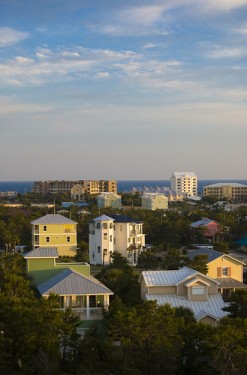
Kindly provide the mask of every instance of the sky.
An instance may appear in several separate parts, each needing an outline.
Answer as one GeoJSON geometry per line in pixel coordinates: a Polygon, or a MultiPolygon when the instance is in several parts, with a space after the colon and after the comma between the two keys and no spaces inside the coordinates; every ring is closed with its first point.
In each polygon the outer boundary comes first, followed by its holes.
{"type": "Polygon", "coordinates": [[[0,0],[0,180],[91,179],[115,179],[119,180],[146,179],[168,179],[174,171],[194,171],[200,179],[246,179],[247,142],[247,0],[34,0],[0,0]]]}

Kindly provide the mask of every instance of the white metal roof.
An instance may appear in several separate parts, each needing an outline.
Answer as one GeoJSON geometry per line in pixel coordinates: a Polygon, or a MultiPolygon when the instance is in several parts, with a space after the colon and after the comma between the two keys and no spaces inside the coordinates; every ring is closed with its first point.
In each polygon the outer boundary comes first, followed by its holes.
{"type": "Polygon", "coordinates": [[[192,276],[202,276],[202,277],[212,281],[213,282],[219,284],[213,279],[212,279],[205,275],[197,271],[187,267],[184,267],[178,270],[171,270],[149,271],[143,271],[140,277],[144,277],[143,278],[147,287],[154,286],[175,286],[179,284],[192,276]]]}
{"type": "Polygon", "coordinates": [[[50,224],[77,224],[76,222],[62,215],[58,214],[48,214],[31,222],[32,225],[40,225],[45,224],[43,225],[50,224]]]}
{"type": "Polygon", "coordinates": [[[113,292],[93,277],[88,277],[80,274],[70,269],[67,269],[62,271],[57,275],[39,284],[37,288],[42,295],[46,296],[52,293],[60,295],[101,295],[105,294],[112,295],[113,292]]]}
{"type": "Polygon", "coordinates": [[[94,219],[92,220],[94,221],[114,221],[114,219],[106,215],[103,215],[98,217],[94,219]]]}
{"type": "Polygon", "coordinates": [[[221,309],[227,305],[223,300],[222,296],[220,294],[214,295],[209,295],[208,300],[204,301],[190,301],[184,296],[179,296],[171,294],[163,295],[150,295],[146,294],[146,300],[156,300],[159,305],[163,305],[168,304],[174,307],[182,307],[189,308],[193,313],[196,319],[199,320],[208,315],[218,320],[222,318],[228,314],[221,309]]]}
{"type": "Polygon", "coordinates": [[[39,247],[35,249],[28,252],[24,254],[24,259],[37,258],[58,258],[58,252],[56,247],[39,247]]]}

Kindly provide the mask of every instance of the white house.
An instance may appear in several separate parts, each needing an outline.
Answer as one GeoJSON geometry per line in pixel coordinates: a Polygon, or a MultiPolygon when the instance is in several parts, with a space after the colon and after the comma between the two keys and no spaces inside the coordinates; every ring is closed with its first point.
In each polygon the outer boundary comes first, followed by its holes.
{"type": "Polygon", "coordinates": [[[143,234],[143,222],[131,218],[125,215],[115,214],[110,216],[103,215],[94,219],[89,224],[89,259],[91,264],[99,264],[106,265],[111,263],[111,256],[115,250],[116,251],[123,255],[131,265],[137,265],[138,255],[142,252],[145,245],[145,234],[143,234]]]}

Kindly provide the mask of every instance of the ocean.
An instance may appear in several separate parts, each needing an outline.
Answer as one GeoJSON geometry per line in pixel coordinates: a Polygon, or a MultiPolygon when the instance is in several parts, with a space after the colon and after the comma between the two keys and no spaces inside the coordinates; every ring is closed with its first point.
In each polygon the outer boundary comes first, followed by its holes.
{"type": "MultiPolygon", "coordinates": [[[[139,191],[143,190],[145,187],[149,188],[170,187],[170,180],[120,180],[117,181],[118,187],[118,192],[130,192],[134,190],[139,191]]],[[[0,181],[0,191],[16,191],[17,193],[24,194],[30,192],[32,188],[33,181],[0,181]]],[[[216,183],[228,182],[232,182],[239,183],[247,185],[247,180],[198,180],[198,193],[202,193],[204,186],[216,183]]]]}

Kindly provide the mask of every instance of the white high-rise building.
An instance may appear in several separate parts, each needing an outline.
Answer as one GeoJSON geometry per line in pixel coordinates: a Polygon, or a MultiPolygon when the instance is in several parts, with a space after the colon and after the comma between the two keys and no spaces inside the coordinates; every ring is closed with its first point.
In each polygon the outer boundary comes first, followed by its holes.
{"type": "Polygon", "coordinates": [[[197,177],[194,172],[173,172],[172,176],[171,177],[171,190],[174,191],[179,194],[183,194],[183,193],[190,197],[193,196],[197,196],[197,177]]]}

